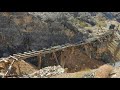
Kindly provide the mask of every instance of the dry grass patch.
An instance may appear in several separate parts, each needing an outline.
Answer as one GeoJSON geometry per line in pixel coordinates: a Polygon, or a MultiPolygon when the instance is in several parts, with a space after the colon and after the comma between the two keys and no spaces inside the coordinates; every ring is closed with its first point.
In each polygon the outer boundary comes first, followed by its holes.
{"type": "Polygon", "coordinates": [[[19,19],[15,18],[12,20],[14,21],[16,25],[20,25],[24,23],[23,19],[19,19]]]}

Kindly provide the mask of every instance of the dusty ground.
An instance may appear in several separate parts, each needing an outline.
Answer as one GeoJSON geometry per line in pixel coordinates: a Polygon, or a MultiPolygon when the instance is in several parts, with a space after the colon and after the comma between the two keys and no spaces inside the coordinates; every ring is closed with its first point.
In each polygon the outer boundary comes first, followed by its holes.
{"type": "MultiPolygon", "coordinates": [[[[112,66],[108,65],[103,65],[101,66],[99,68],[95,69],[88,70],[90,69],[86,70],[73,73],[66,73],[59,75],[57,75],[50,78],[110,78],[110,74],[114,69],[112,66]]],[[[113,77],[112,75],[111,77],[113,77]]],[[[120,70],[119,69],[119,71],[120,71],[120,70]]]]}
{"type": "Polygon", "coordinates": [[[28,63],[23,60],[20,61],[15,63],[13,66],[16,67],[17,74],[18,73],[20,69],[20,73],[25,74],[30,74],[38,70],[37,67],[34,66],[29,63],[28,63]]]}
{"type": "Polygon", "coordinates": [[[97,68],[105,63],[103,63],[103,62],[98,60],[92,59],[90,59],[90,57],[80,51],[79,49],[75,48],[74,53],[73,51],[73,54],[71,50],[67,50],[64,54],[64,55],[62,59],[65,60],[65,68],[68,68],[68,72],[76,72],[82,70],[89,69],[93,69],[97,68]],[[65,59],[64,57],[65,55],[66,57],[65,59]]]}
{"type": "Polygon", "coordinates": [[[50,77],[51,78],[81,78],[83,75],[88,73],[89,72],[91,71],[89,70],[84,70],[86,71],[81,71],[73,73],[65,73],[58,75],[50,77]]]}
{"type": "MultiPolygon", "coordinates": [[[[45,78],[119,78],[120,78],[120,67],[114,67],[110,65],[106,64],[102,65],[97,67],[99,68],[91,69],[84,67],[85,68],[80,70],[76,72],[74,72],[72,73],[67,71],[67,68],[66,70],[65,68],[63,73],[59,73],[62,71],[60,70],[63,70],[61,66],[58,67],[60,68],[58,71],[56,67],[56,70],[54,70],[56,66],[47,67],[39,70],[42,70],[40,74],[39,72],[37,76],[35,73],[34,77],[31,78],[40,78],[39,75],[41,75],[43,72],[43,75],[45,74],[46,76],[46,73],[52,75],[48,77],[45,78]],[[54,74],[57,73],[59,74],[54,74]],[[44,69],[46,70],[43,70],[44,69]]],[[[25,77],[23,76],[21,77],[26,78],[24,77],[29,78],[29,74],[30,76],[31,74],[36,72],[39,71],[36,67],[30,64],[25,62],[25,61],[22,60],[14,63],[11,71],[11,75],[18,74],[26,75],[25,77]]],[[[0,63],[0,68],[1,72],[4,72],[4,73],[8,70],[8,66],[10,65],[7,65],[11,63],[9,62],[4,63],[0,63]],[[4,69],[5,70],[1,69],[4,67],[4,69]],[[3,66],[5,66],[6,63],[6,65],[6,67],[3,66]]],[[[92,63],[90,62],[91,65],[88,67],[92,66],[92,63]]],[[[3,73],[0,73],[0,74],[1,75],[3,73]]],[[[43,76],[42,77],[44,78],[43,76]]]]}
{"type": "MultiPolygon", "coordinates": [[[[13,65],[11,71],[12,74],[18,74],[16,75],[26,74],[30,74],[38,70],[37,69],[35,66],[34,66],[28,63],[23,60],[19,60],[21,61],[16,61],[13,65]]],[[[0,72],[2,73],[6,73],[8,69],[8,68],[10,65],[12,61],[12,60],[7,61],[9,62],[1,62],[0,65],[0,72]]]]}

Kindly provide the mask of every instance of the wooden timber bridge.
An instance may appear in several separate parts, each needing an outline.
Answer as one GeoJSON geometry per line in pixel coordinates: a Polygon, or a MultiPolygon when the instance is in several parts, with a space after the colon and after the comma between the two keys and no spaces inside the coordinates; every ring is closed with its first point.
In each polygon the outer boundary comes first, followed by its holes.
{"type": "MultiPolygon", "coordinates": [[[[87,39],[85,42],[78,42],[74,44],[67,43],[67,44],[55,46],[50,48],[45,49],[37,51],[32,51],[21,53],[13,54],[13,56],[6,57],[4,58],[0,58],[0,62],[7,60],[11,60],[11,59],[13,60],[11,64],[11,67],[13,63],[17,60],[24,60],[28,58],[35,57],[37,56],[38,58],[38,67],[40,70],[41,66],[42,56],[46,56],[44,55],[51,53],[53,56],[57,64],[59,64],[62,66],[65,66],[61,64],[64,64],[60,62],[60,64],[58,60],[58,59],[56,55],[56,52],[59,51],[62,53],[66,50],[64,49],[77,47],[81,48],[81,46],[84,47],[85,51],[90,57],[91,59],[91,55],[89,54],[88,54],[90,50],[90,48],[86,46],[89,45],[91,43],[93,43],[94,46],[96,43],[97,42],[103,43],[105,42],[107,47],[109,48],[107,48],[114,56],[115,54],[117,46],[118,48],[118,43],[116,43],[115,39],[114,41],[114,36],[116,35],[114,30],[107,30],[109,31],[104,34],[100,35],[96,37],[87,39]]],[[[116,58],[120,59],[120,52],[118,51],[117,50],[116,57],[116,58]]]]}

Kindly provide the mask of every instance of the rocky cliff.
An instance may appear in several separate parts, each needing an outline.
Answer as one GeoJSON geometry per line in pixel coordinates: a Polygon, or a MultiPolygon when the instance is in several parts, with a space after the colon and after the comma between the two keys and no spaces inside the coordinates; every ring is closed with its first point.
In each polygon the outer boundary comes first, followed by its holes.
{"type": "Polygon", "coordinates": [[[33,50],[38,50],[43,48],[47,48],[51,46],[59,45],[67,43],[74,43],[79,41],[83,41],[87,38],[94,36],[93,29],[96,30],[96,26],[98,28],[100,27],[105,28],[107,27],[106,22],[107,21],[114,20],[119,21],[120,16],[119,18],[120,13],[116,12],[0,12],[0,57],[7,56],[11,54],[21,52],[33,50]]]}

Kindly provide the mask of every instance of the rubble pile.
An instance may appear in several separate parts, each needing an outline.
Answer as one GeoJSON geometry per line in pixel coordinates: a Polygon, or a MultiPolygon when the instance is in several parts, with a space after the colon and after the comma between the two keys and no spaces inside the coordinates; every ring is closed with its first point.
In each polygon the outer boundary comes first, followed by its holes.
{"type": "Polygon", "coordinates": [[[59,65],[57,66],[49,66],[39,70],[40,71],[37,71],[29,75],[30,78],[48,78],[52,76],[61,74],[65,72],[64,68],[63,68],[59,65]]]}

